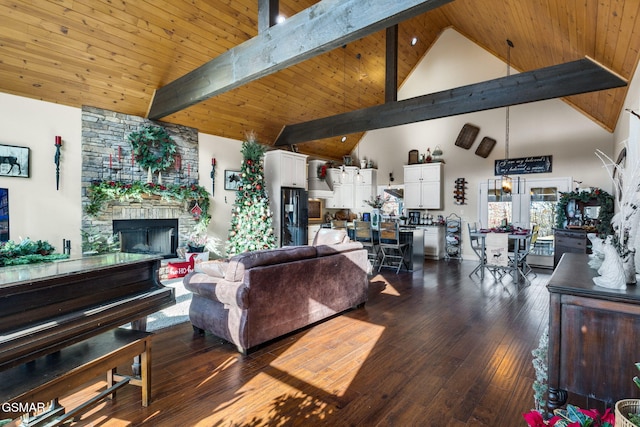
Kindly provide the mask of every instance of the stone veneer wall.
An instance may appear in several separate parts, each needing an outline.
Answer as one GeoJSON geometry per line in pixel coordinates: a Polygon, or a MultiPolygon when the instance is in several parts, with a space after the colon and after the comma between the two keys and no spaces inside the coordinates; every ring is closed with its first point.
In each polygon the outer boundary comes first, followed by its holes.
{"type": "MultiPolygon", "coordinates": [[[[154,122],[143,118],[92,107],[82,106],[82,208],[89,202],[85,192],[90,183],[95,180],[109,180],[126,182],[141,181],[146,182],[149,173],[132,160],[131,147],[128,141],[128,135],[148,125],[161,126],[165,128],[177,144],[181,160],[181,169],[176,171],[174,167],[162,173],[162,184],[173,184],[186,185],[198,182],[198,134],[197,129],[160,122],[154,122]]],[[[179,246],[183,236],[188,235],[196,222],[188,210],[187,202],[158,199],[145,199],[141,201],[125,202],[115,201],[108,204],[98,217],[83,215],[82,230],[90,230],[109,235],[113,234],[112,219],[168,219],[177,218],[179,225],[179,246]]],[[[152,177],[153,183],[158,183],[158,174],[152,177]]]]}

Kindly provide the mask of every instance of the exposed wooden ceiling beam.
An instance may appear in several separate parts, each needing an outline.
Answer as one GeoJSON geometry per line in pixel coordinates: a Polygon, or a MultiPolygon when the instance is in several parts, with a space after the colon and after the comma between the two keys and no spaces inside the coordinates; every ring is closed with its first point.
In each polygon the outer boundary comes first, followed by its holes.
{"type": "Polygon", "coordinates": [[[385,61],[386,59],[385,68],[385,103],[397,101],[398,62],[398,27],[396,24],[395,26],[387,28],[386,33],[386,54],[385,61]]]}
{"type": "Polygon", "coordinates": [[[297,144],[337,136],[377,129],[503,107],[626,86],[627,81],[588,58],[518,74],[400,101],[394,102],[301,123],[285,126],[275,141],[276,146],[297,144]]]}
{"type": "Polygon", "coordinates": [[[375,0],[324,0],[298,13],[281,24],[267,29],[255,37],[235,47],[156,91],[150,107],[148,117],[156,120],[205,100],[333,49],[448,3],[453,0],[397,0],[386,2],[375,0]]]}
{"type": "Polygon", "coordinates": [[[276,25],[279,12],[279,0],[258,0],[258,30],[260,34],[272,26],[276,25]]]}

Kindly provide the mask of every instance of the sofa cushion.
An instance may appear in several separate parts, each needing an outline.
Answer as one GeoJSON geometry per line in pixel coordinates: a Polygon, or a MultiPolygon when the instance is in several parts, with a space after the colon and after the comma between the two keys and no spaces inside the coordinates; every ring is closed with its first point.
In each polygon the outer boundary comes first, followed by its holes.
{"type": "Polygon", "coordinates": [[[225,279],[229,281],[240,281],[244,275],[245,271],[253,267],[271,265],[312,258],[316,258],[316,248],[312,246],[286,246],[280,248],[241,253],[231,258],[226,270],[225,279]]]}
{"type": "Polygon", "coordinates": [[[346,229],[336,229],[320,228],[316,234],[313,241],[313,246],[326,245],[331,245],[336,244],[345,243],[350,241],[346,229]]]}
{"type": "Polygon", "coordinates": [[[193,272],[184,277],[183,281],[185,288],[193,293],[213,301],[217,301],[223,304],[235,306],[241,308],[248,308],[248,289],[241,281],[231,282],[221,278],[217,278],[204,273],[193,272]]]}
{"type": "Polygon", "coordinates": [[[345,252],[362,249],[363,247],[361,242],[350,241],[352,242],[338,244],[326,245],[320,245],[316,247],[318,257],[331,255],[342,252],[345,252]]]}
{"type": "Polygon", "coordinates": [[[197,272],[201,272],[213,277],[224,278],[226,273],[227,268],[229,264],[229,260],[225,259],[219,260],[205,261],[195,264],[194,269],[197,272]]]}

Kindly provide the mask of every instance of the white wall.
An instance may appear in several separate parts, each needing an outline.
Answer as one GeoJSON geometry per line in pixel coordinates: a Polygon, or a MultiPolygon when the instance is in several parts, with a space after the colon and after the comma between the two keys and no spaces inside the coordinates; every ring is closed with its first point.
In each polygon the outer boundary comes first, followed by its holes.
{"type": "Polygon", "coordinates": [[[0,144],[30,147],[30,178],[0,177],[0,187],[9,188],[10,226],[10,239],[15,240],[28,237],[34,240],[47,240],[61,253],[63,239],[72,240],[72,254],[78,255],[81,250],[80,168],[81,116],[80,109],[0,93],[0,144]],[[62,136],[60,179],[60,189],[56,192],[54,159],[55,151],[55,135],[62,136]]]}
{"type": "Polygon", "coordinates": [[[199,133],[199,169],[200,173],[199,182],[211,193],[212,189],[211,170],[211,159],[216,157],[215,180],[215,189],[211,204],[212,219],[209,225],[210,235],[218,239],[220,244],[224,245],[228,236],[232,208],[235,201],[235,191],[224,190],[224,170],[231,170],[239,171],[243,160],[241,149],[242,145],[241,141],[199,133]]]}
{"type": "MultiPolygon", "coordinates": [[[[466,221],[477,222],[478,184],[493,177],[494,160],[505,158],[505,108],[479,112],[368,132],[360,144],[360,156],[373,159],[378,166],[379,184],[385,184],[389,173],[393,172],[396,184],[403,182],[403,165],[407,164],[409,150],[416,149],[422,153],[439,144],[444,153],[444,210],[438,213],[446,215],[455,212],[466,221]],[[454,145],[456,139],[465,122],[479,127],[481,131],[469,151],[454,145]],[[455,205],[453,199],[454,179],[464,176],[470,184],[468,205],[455,205]],[[483,136],[494,138],[498,142],[486,160],[474,153],[483,136]]],[[[553,171],[549,174],[535,174],[537,178],[553,176],[570,177],[583,182],[581,186],[598,186],[608,191],[613,190],[606,171],[594,153],[597,147],[610,155],[614,151],[613,135],[561,100],[551,100],[510,107],[509,158],[542,155],[553,155],[553,171]]],[[[404,99],[505,76],[507,69],[506,64],[453,30],[449,29],[444,31],[400,89],[398,99],[404,99]]]]}

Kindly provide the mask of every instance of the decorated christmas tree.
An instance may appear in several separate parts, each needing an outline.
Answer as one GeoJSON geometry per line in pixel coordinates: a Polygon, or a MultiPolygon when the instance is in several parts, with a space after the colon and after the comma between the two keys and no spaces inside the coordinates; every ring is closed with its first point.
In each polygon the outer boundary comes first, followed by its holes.
{"type": "Polygon", "coordinates": [[[275,240],[272,223],[272,213],[269,207],[269,200],[265,190],[263,156],[266,148],[255,140],[255,135],[249,134],[242,145],[243,161],[240,174],[241,181],[236,193],[236,199],[231,218],[231,226],[228,241],[228,252],[229,256],[244,252],[275,248],[275,240]]]}

